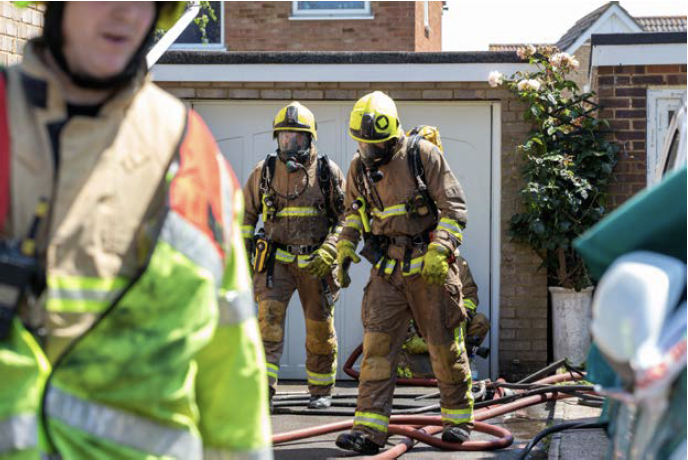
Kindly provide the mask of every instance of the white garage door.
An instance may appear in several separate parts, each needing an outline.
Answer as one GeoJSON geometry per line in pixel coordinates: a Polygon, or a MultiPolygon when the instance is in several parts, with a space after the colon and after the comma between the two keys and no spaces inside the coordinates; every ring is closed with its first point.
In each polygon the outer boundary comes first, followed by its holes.
{"type": "MultiPolygon", "coordinates": [[[[399,102],[400,117],[405,128],[423,124],[439,126],[447,157],[466,194],[469,218],[462,249],[463,254],[469,262],[479,288],[480,301],[479,310],[492,319],[497,316],[497,309],[491,307],[496,291],[497,273],[491,276],[491,266],[498,263],[494,253],[496,233],[492,223],[498,224],[500,216],[494,214],[493,203],[498,203],[498,197],[493,189],[493,169],[497,163],[493,159],[493,114],[498,108],[489,103],[457,103],[399,102]]],[[[225,156],[229,159],[242,185],[256,164],[276,148],[271,133],[271,121],[278,110],[289,102],[226,102],[198,102],[192,104],[208,124],[225,156]]],[[[327,154],[346,172],[355,151],[355,143],[347,134],[348,117],[353,103],[333,102],[307,102],[307,106],[313,111],[318,122],[318,143],[320,151],[327,154]]],[[[338,378],[348,378],[341,370],[344,361],[362,341],[362,328],[360,320],[360,307],[362,292],[371,266],[364,261],[352,267],[352,285],[342,293],[336,308],[335,321],[339,344],[339,367],[338,378]]],[[[289,306],[284,353],[281,364],[280,377],[288,379],[305,379],[305,326],[298,296],[294,295],[289,306]]],[[[490,358],[479,362],[480,376],[487,376],[496,369],[488,360],[496,360],[496,352],[490,358]]],[[[495,331],[496,321],[492,321],[495,331]]]]}

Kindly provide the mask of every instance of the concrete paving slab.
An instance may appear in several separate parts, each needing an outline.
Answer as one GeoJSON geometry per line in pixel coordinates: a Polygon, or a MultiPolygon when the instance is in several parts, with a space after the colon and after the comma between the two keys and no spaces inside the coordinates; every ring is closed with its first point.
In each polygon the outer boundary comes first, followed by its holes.
{"type": "MultiPolygon", "coordinates": [[[[553,435],[549,447],[549,460],[558,460],[601,459],[605,458],[609,447],[609,441],[603,429],[585,429],[581,430],[569,430],[553,435]]],[[[569,422],[596,423],[603,409],[578,404],[578,399],[559,400],[555,405],[553,424],[567,423],[569,422]]]]}

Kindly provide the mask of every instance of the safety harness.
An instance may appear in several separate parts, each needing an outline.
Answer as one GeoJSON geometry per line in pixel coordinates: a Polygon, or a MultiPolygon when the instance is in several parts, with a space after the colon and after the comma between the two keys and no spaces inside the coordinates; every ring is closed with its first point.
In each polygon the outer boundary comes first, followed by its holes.
{"type": "MultiPolygon", "coordinates": [[[[331,163],[327,155],[317,154],[316,175],[321,191],[325,199],[323,206],[328,219],[328,225],[332,230],[339,224],[339,217],[344,210],[344,194],[333,173],[331,163]]],[[[277,193],[272,186],[278,157],[276,153],[271,153],[266,158],[263,164],[259,186],[260,200],[263,216],[265,222],[274,220],[277,216],[278,212],[274,196],[271,192],[277,193]]],[[[310,255],[319,248],[322,243],[310,245],[294,245],[282,244],[270,241],[266,238],[264,230],[258,233],[266,243],[268,253],[264,257],[264,269],[267,270],[266,277],[266,284],[269,288],[273,287],[274,264],[279,258],[278,252],[284,252],[297,258],[310,255]]],[[[309,185],[307,173],[307,184],[301,191],[283,196],[287,201],[296,199],[305,192],[309,185]]]]}
{"type": "MultiPolygon", "coordinates": [[[[431,240],[431,234],[434,229],[411,236],[395,236],[373,235],[367,222],[368,214],[366,203],[371,201],[378,210],[385,210],[385,206],[375,186],[375,182],[371,176],[371,172],[364,167],[363,162],[358,162],[354,176],[357,186],[363,195],[354,205],[355,210],[360,212],[363,225],[364,246],[360,254],[378,269],[379,276],[392,274],[397,260],[386,258],[387,250],[390,245],[396,245],[405,246],[402,271],[406,276],[419,272],[422,262],[422,257],[411,259],[414,248],[429,244],[431,240]]],[[[418,133],[409,137],[407,152],[407,160],[410,171],[415,181],[416,189],[412,196],[403,206],[402,212],[407,215],[421,217],[431,213],[438,223],[439,213],[436,204],[430,195],[426,183],[425,172],[420,156],[420,142],[424,137],[418,133]]]]}

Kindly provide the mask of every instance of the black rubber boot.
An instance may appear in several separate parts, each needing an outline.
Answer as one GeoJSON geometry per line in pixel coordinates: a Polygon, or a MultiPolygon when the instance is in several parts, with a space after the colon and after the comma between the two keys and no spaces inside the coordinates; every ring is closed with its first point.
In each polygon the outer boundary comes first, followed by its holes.
{"type": "Polygon", "coordinates": [[[470,430],[460,425],[455,426],[444,426],[442,436],[442,441],[446,442],[457,443],[462,443],[466,441],[470,438],[470,430]]]}
{"type": "Polygon", "coordinates": [[[351,450],[366,455],[374,455],[379,453],[380,447],[367,437],[359,433],[343,433],[338,436],[336,440],[336,444],[340,449],[351,450]]]}
{"type": "Polygon", "coordinates": [[[332,399],[330,395],[312,395],[309,400],[308,407],[310,409],[323,409],[330,408],[332,399]]]}

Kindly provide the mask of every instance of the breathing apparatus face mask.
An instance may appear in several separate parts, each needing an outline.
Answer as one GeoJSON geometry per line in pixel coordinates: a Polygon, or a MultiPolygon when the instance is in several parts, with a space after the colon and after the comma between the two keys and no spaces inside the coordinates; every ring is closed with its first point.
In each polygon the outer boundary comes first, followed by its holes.
{"type": "MultiPolygon", "coordinates": [[[[394,155],[397,143],[397,137],[380,144],[358,142],[360,156],[366,168],[376,171],[379,167],[389,162],[394,155]]],[[[378,173],[382,174],[381,172],[377,171],[378,173]]],[[[381,176],[378,180],[382,178],[381,176]]]]}
{"type": "Polygon", "coordinates": [[[278,156],[281,161],[286,164],[287,170],[291,173],[297,171],[301,165],[306,163],[310,155],[311,139],[310,134],[302,132],[286,131],[281,131],[277,133],[278,149],[278,156]]]}

